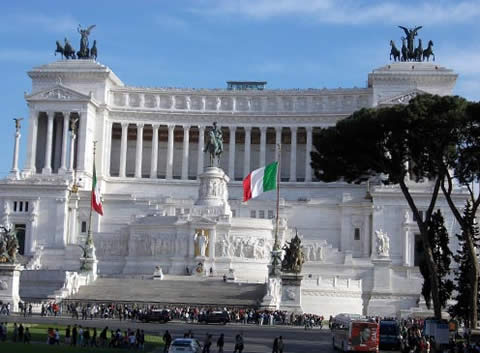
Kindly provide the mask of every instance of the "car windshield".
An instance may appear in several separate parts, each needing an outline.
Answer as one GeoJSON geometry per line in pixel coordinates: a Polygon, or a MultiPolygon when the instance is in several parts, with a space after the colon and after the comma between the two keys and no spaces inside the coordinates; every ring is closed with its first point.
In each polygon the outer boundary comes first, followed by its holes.
{"type": "Polygon", "coordinates": [[[185,347],[189,347],[191,344],[191,342],[187,341],[174,341],[172,345],[175,346],[185,347]]]}
{"type": "Polygon", "coordinates": [[[397,327],[396,325],[380,325],[380,334],[383,335],[397,335],[398,332],[397,327]]]}

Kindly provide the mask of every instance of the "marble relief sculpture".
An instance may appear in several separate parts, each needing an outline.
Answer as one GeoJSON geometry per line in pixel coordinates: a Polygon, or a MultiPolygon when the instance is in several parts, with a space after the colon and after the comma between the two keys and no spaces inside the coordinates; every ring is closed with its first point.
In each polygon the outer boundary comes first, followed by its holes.
{"type": "Polygon", "coordinates": [[[18,248],[19,244],[17,238],[17,229],[10,228],[7,226],[0,226],[0,263],[16,263],[17,259],[16,254],[17,256],[18,248]]]}
{"type": "Polygon", "coordinates": [[[383,257],[388,257],[389,255],[389,250],[390,246],[389,242],[389,238],[386,232],[385,233],[382,229],[378,229],[380,230],[375,231],[376,239],[376,247],[377,255],[383,257]]]}

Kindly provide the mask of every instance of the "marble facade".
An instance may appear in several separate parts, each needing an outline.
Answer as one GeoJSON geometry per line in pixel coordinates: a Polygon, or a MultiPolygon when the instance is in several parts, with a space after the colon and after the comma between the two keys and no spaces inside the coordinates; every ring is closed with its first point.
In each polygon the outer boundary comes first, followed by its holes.
{"type": "MultiPolygon", "coordinates": [[[[276,193],[268,193],[242,204],[242,179],[252,170],[271,162],[280,154],[281,191],[280,196],[280,240],[289,239],[296,227],[303,238],[306,259],[303,274],[301,301],[304,311],[330,315],[342,311],[371,313],[371,308],[390,305],[393,314],[414,307],[419,297],[422,280],[416,263],[418,230],[400,190],[396,186],[356,185],[318,182],[313,175],[309,157],[318,132],[361,108],[405,103],[420,92],[451,95],[457,76],[452,70],[430,63],[392,63],[369,73],[367,87],[346,89],[235,90],[215,89],[145,88],[126,86],[110,68],[92,60],[64,60],[40,66],[28,72],[32,82],[32,91],[24,96],[30,112],[27,129],[27,149],[23,168],[16,167],[15,156],[11,176],[0,181],[0,218],[6,223],[26,226],[24,254],[31,257],[42,248],[42,269],[79,270],[80,245],[86,238],[92,173],[93,141],[97,141],[96,168],[104,205],[104,217],[94,216],[93,229],[100,275],[151,275],[157,265],[167,274],[183,274],[196,266],[194,235],[199,230],[205,230],[209,236],[204,265],[221,275],[233,268],[238,281],[265,281],[273,237],[276,193]],[[209,162],[203,152],[206,130],[215,120],[222,129],[225,140],[223,156],[219,166],[226,174],[217,177],[216,184],[201,184],[209,162]],[[381,230],[389,237],[388,263],[377,261],[375,232],[381,230]],[[79,119],[76,135],[71,132],[72,119],[79,119]]],[[[420,205],[426,207],[431,184],[409,182],[411,189],[420,205]]],[[[446,216],[453,243],[456,225],[445,201],[439,200],[438,205],[446,216]]],[[[464,197],[459,193],[458,202],[464,197]]]]}

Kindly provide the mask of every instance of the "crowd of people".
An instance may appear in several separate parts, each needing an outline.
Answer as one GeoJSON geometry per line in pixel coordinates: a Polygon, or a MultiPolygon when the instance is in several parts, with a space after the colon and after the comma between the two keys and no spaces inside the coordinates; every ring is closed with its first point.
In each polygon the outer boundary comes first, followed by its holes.
{"type": "MultiPolygon", "coordinates": [[[[21,323],[18,326],[15,322],[12,327],[11,340],[14,342],[21,342],[29,344],[31,340],[31,335],[30,331],[28,327],[24,327],[21,323]]],[[[0,341],[5,342],[8,337],[8,324],[8,322],[0,323],[0,341]]]]}

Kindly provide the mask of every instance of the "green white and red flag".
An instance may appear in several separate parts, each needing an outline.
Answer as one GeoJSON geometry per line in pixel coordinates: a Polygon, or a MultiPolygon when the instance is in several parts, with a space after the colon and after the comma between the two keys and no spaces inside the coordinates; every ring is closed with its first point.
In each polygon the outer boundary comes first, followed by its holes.
{"type": "Polygon", "coordinates": [[[249,200],[258,196],[264,192],[277,189],[277,176],[278,162],[274,162],[266,166],[255,170],[250,173],[243,181],[243,201],[245,202],[249,200]]]}
{"type": "Polygon", "coordinates": [[[99,186],[97,182],[95,163],[94,162],[93,171],[92,189],[91,200],[91,205],[92,209],[96,211],[99,214],[103,216],[103,208],[101,199],[99,186]]]}

